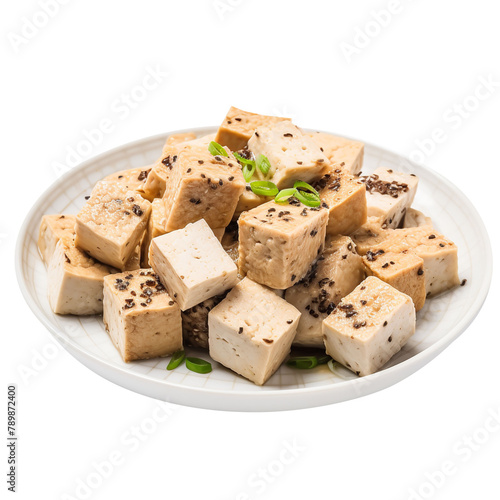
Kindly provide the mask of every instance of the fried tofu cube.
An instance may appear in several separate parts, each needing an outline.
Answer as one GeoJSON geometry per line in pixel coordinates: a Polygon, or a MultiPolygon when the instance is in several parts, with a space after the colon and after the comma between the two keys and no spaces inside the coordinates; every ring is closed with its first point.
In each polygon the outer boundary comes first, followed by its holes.
{"type": "Polygon", "coordinates": [[[74,243],[61,238],[56,245],[55,249],[49,260],[48,267],[48,297],[51,308],[54,313],[64,315],[88,315],[101,314],[103,310],[103,281],[104,277],[117,271],[109,266],[99,263],[74,246],[74,243]]]}
{"type": "Polygon", "coordinates": [[[329,168],[329,161],[320,148],[311,138],[303,134],[300,129],[287,120],[276,124],[271,127],[259,127],[248,142],[248,146],[256,158],[260,153],[267,157],[271,165],[270,178],[280,189],[292,187],[296,180],[311,182],[318,180],[329,168]]]}
{"type": "Polygon", "coordinates": [[[410,251],[404,251],[402,252],[389,252],[380,254],[369,252],[363,257],[363,261],[366,267],[368,275],[376,277],[412,298],[416,311],[419,311],[424,306],[426,298],[426,291],[424,265],[424,260],[410,251]]]}
{"type": "Polygon", "coordinates": [[[94,189],[90,198],[76,218],[76,246],[84,251],[97,260],[123,270],[135,250],[141,241],[147,227],[152,205],[135,191],[125,191],[115,184],[102,184],[94,189]]]}
{"type": "Polygon", "coordinates": [[[418,178],[413,174],[409,174],[397,172],[380,166],[372,175],[360,178],[366,185],[367,210],[368,216],[374,216],[379,218],[383,227],[392,228],[397,228],[403,220],[407,211],[411,206],[415,197],[418,185],[418,178]]]}
{"type": "Polygon", "coordinates": [[[238,220],[239,232],[239,271],[242,276],[247,276],[252,280],[275,289],[285,289],[291,287],[305,276],[314,260],[318,258],[323,249],[328,218],[328,211],[323,208],[310,208],[298,203],[281,205],[271,201],[256,208],[243,213],[238,220]]]}
{"type": "Polygon", "coordinates": [[[210,142],[214,139],[215,134],[211,134],[199,138],[195,138],[194,134],[176,134],[168,138],[163,148],[161,156],[154,165],[143,188],[145,198],[151,201],[155,198],[160,198],[164,196],[168,180],[172,177],[172,169],[177,157],[181,151],[188,150],[197,150],[206,151],[210,142]],[[191,138],[185,142],[181,142],[182,136],[191,138]]]}
{"type": "Polygon", "coordinates": [[[337,307],[323,322],[323,330],[326,352],[334,359],[358,375],[364,376],[373,374],[386,364],[407,342],[415,332],[416,324],[416,315],[414,306],[411,298],[375,277],[371,276],[366,279],[350,294],[342,299],[341,303],[337,307]]]}
{"type": "Polygon", "coordinates": [[[329,214],[329,219],[327,229],[327,233],[331,235],[349,235],[355,231],[366,222],[367,218],[366,189],[364,184],[356,177],[349,174],[339,165],[335,165],[327,174],[318,181],[317,186],[322,201],[328,206],[329,214]]]}
{"type": "Polygon", "coordinates": [[[301,312],[301,316],[294,341],[294,345],[323,348],[324,346],[322,331],[322,321],[331,313],[342,298],[350,293],[366,277],[362,257],[356,253],[355,246],[351,239],[345,236],[326,237],[324,252],[307,274],[305,278],[285,292],[285,299],[301,312]]]}
{"type": "Polygon", "coordinates": [[[215,141],[222,145],[227,147],[232,151],[237,151],[243,149],[247,144],[256,129],[260,127],[270,126],[283,121],[290,121],[290,119],[279,117],[262,115],[243,111],[232,106],[218,130],[215,141]]]}
{"type": "Polygon", "coordinates": [[[246,278],[229,292],[226,298],[211,310],[208,317],[209,333],[209,353],[213,359],[258,385],[264,385],[284,361],[290,350],[300,316],[300,312],[294,307],[278,296],[271,290],[246,278]]]}
{"type": "Polygon", "coordinates": [[[167,356],[182,349],[182,322],[180,309],[161,283],[157,275],[150,269],[142,269],[105,277],[104,283],[104,306],[103,321],[112,341],[117,348],[122,358],[126,362],[136,360],[167,356]]]}
{"type": "Polygon", "coordinates": [[[154,238],[151,243],[149,260],[153,268],[183,311],[227,290],[237,282],[237,268],[220,244],[205,220],[202,219],[194,223],[188,224],[185,228],[154,238]]]}
{"type": "Polygon", "coordinates": [[[353,175],[360,173],[363,165],[364,151],[364,143],[322,132],[310,132],[305,134],[310,136],[323,152],[329,160],[331,164],[342,164],[345,171],[353,175]]]}
{"type": "Polygon", "coordinates": [[[103,181],[116,184],[120,186],[125,190],[130,191],[137,191],[142,192],[148,177],[154,165],[148,165],[148,166],[119,171],[112,174],[104,178],[103,181]]]}
{"type": "Polygon", "coordinates": [[[164,229],[168,232],[183,228],[188,224],[204,219],[212,229],[224,228],[230,223],[236,208],[238,200],[246,185],[241,169],[234,157],[214,156],[207,151],[197,151],[183,151],[176,159],[172,177],[169,182],[164,197],[166,216],[166,225],[164,229]]]}
{"type": "Polygon", "coordinates": [[[74,215],[54,214],[56,215],[44,215],[41,222],[38,241],[38,247],[43,260],[47,266],[52,255],[54,254],[56,246],[59,240],[63,240],[65,244],[69,245],[73,244],[75,237],[75,225],[76,219],[74,215]]]}
{"type": "Polygon", "coordinates": [[[149,248],[153,239],[166,233],[165,228],[166,222],[165,207],[162,199],[157,198],[152,201],[152,209],[143,243],[141,253],[141,265],[144,269],[150,267],[149,262],[149,248]]]}

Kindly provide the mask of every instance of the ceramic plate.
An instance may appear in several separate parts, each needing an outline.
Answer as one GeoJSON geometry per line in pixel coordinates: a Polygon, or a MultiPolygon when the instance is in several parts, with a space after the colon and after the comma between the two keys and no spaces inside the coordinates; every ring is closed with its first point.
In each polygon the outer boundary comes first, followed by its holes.
{"type": "MultiPolygon", "coordinates": [[[[101,317],[56,316],[52,313],[48,304],[46,270],[37,250],[37,241],[40,219],[43,214],[62,213],[78,213],[94,184],[103,177],[116,171],[151,164],[160,154],[166,134],[141,140],[115,149],[83,163],[60,178],[41,196],[28,215],[19,235],[16,257],[16,264],[19,283],[28,305],[57,341],[79,361],[108,380],[139,393],[174,403],[203,408],[242,411],[267,411],[305,408],[336,403],[375,392],[396,383],[413,373],[434,358],[465,330],[480,310],[488,291],[492,267],[491,249],[486,230],[477,212],[467,198],[451,183],[435,172],[411,162],[398,155],[371,145],[366,145],[363,173],[369,173],[379,166],[415,173],[421,179],[414,207],[431,216],[438,231],[443,233],[458,245],[460,278],[467,279],[467,284],[428,301],[419,313],[416,333],[405,347],[378,373],[360,379],[341,366],[333,374],[326,365],[309,371],[299,371],[283,365],[263,387],[259,387],[213,361],[213,372],[205,375],[195,374],[182,366],[172,371],[166,371],[167,359],[155,359],[127,364],[123,362],[104,329],[101,317]]],[[[194,130],[199,136],[214,132],[215,127],[194,130]]],[[[196,355],[209,359],[208,354],[197,350],[196,355]]]]}

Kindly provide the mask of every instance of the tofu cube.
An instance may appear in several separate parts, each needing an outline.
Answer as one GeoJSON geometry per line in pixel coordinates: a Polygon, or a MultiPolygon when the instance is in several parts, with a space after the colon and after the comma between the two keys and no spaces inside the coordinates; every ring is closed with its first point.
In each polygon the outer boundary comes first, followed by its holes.
{"type": "Polygon", "coordinates": [[[404,219],[403,226],[405,228],[413,228],[427,226],[431,228],[433,227],[432,219],[424,214],[422,212],[412,208],[409,208],[406,212],[404,219]]]}
{"type": "Polygon", "coordinates": [[[275,289],[285,289],[291,287],[305,276],[314,260],[318,258],[323,249],[328,218],[328,211],[323,208],[310,208],[298,203],[281,205],[271,201],[256,208],[243,213],[238,220],[239,232],[239,271],[242,276],[247,276],[252,280],[275,289]]]}
{"type": "Polygon", "coordinates": [[[57,214],[55,215],[44,215],[41,222],[38,241],[38,247],[44,263],[47,265],[55,251],[56,246],[59,240],[63,240],[66,245],[71,245],[74,243],[75,235],[75,225],[76,219],[74,215],[69,215],[57,214]]]}
{"type": "Polygon", "coordinates": [[[344,170],[350,174],[355,175],[361,172],[363,164],[364,152],[364,143],[322,132],[310,132],[305,134],[312,138],[324,153],[329,160],[331,164],[337,164],[344,163],[344,170]]]}
{"type": "Polygon", "coordinates": [[[347,173],[341,165],[334,165],[328,173],[318,181],[316,186],[319,191],[321,199],[328,206],[329,214],[329,219],[327,229],[327,233],[331,235],[349,235],[355,231],[366,222],[367,216],[366,191],[365,185],[358,178],[347,173]]]}
{"type": "Polygon", "coordinates": [[[256,129],[260,127],[270,126],[283,121],[291,121],[287,118],[262,115],[243,111],[232,106],[218,130],[215,141],[222,145],[227,147],[232,151],[237,151],[243,149],[247,144],[256,129]]]}
{"type": "Polygon", "coordinates": [[[415,332],[416,324],[416,315],[414,306],[411,298],[375,277],[371,276],[366,279],[350,294],[342,299],[341,303],[337,307],[323,322],[323,330],[326,352],[334,359],[358,375],[365,376],[375,373],[391,359],[402,348],[415,332]]]}
{"type": "Polygon", "coordinates": [[[413,202],[418,186],[418,178],[414,174],[410,174],[395,172],[391,169],[380,167],[372,175],[359,178],[366,184],[366,192],[368,216],[374,216],[380,219],[383,227],[393,228],[397,228],[403,220],[407,211],[413,202]]]}
{"type": "Polygon", "coordinates": [[[246,184],[240,166],[234,157],[214,156],[206,151],[184,151],[179,155],[174,163],[173,174],[168,184],[164,197],[164,201],[166,213],[166,232],[184,228],[187,224],[195,222],[201,219],[205,219],[209,226],[214,229],[226,227],[230,223],[234,213],[240,196],[244,190],[246,184]]]}
{"type": "Polygon", "coordinates": [[[97,262],[82,251],[75,247],[73,243],[61,238],[57,243],[54,252],[50,258],[48,266],[48,297],[51,308],[54,313],[64,315],[88,315],[101,314],[103,310],[103,278],[117,270],[97,262]]]}
{"type": "Polygon", "coordinates": [[[183,150],[199,150],[206,151],[210,142],[214,139],[215,134],[211,134],[198,138],[193,134],[175,134],[167,139],[162,151],[162,155],[154,165],[144,185],[144,196],[151,201],[155,198],[163,198],[168,181],[172,176],[172,168],[176,158],[183,150]],[[182,142],[183,138],[189,139],[182,142]]]}
{"type": "Polygon", "coordinates": [[[404,251],[402,252],[389,252],[380,254],[377,252],[369,252],[363,257],[363,261],[366,267],[368,275],[375,276],[396,289],[412,298],[416,311],[419,311],[424,306],[426,298],[426,291],[424,265],[424,260],[410,251],[404,251]]]}
{"type": "Polygon", "coordinates": [[[259,206],[267,202],[272,200],[272,198],[260,195],[255,194],[251,189],[250,185],[247,185],[245,189],[240,196],[235,211],[233,215],[233,221],[236,221],[243,212],[250,210],[259,206]]]}
{"type": "Polygon", "coordinates": [[[165,211],[165,207],[162,199],[157,198],[152,201],[152,209],[144,239],[141,252],[141,265],[144,269],[150,267],[149,262],[149,248],[153,239],[166,233],[165,230],[166,220],[165,211]]]}
{"type": "Polygon", "coordinates": [[[90,254],[93,258],[122,270],[125,268],[127,262],[140,243],[146,229],[151,210],[151,204],[135,191],[124,191],[119,186],[112,184],[102,184],[94,189],[90,198],[78,215],[76,221],[76,246],[90,254]]]}
{"type": "Polygon", "coordinates": [[[193,307],[182,312],[182,324],[184,345],[208,349],[209,345],[208,338],[209,338],[208,321],[208,316],[210,311],[225,298],[226,293],[208,299],[193,307]]]}
{"type": "Polygon", "coordinates": [[[294,345],[323,348],[322,321],[331,313],[342,298],[350,293],[366,277],[362,257],[356,253],[355,246],[351,239],[345,236],[326,237],[325,248],[317,263],[313,265],[305,278],[285,292],[285,299],[301,312],[301,316],[294,341],[294,345]]]}
{"type": "Polygon", "coordinates": [[[390,253],[410,252],[423,260],[426,293],[427,297],[436,295],[458,285],[460,281],[458,274],[458,249],[454,243],[427,225],[412,228],[394,229],[384,229],[379,226],[371,219],[369,228],[367,227],[352,236],[357,246],[357,252],[364,256],[370,252],[374,255],[381,252],[390,253]]]}
{"type": "Polygon", "coordinates": [[[309,137],[303,134],[300,129],[287,120],[276,124],[271,127],[259,127],[248,142],[248,146],[256,158],[260,154],[266,155],[271,165],[270,178],[280,189],[292,187],[295,180],[310,182],[318,180],[329,168],[329,161],[318,145],[309,137]]]}
{"type": "Polygon", "coordinates": [[[181,313],[179,307],[166,291],[158,277],[151,269],[143,269],[109,276],[104,279],[104,308],[103,321],[112,341],[117,348],[122,358],[126,363],[135,360],[167,356],[182,349],[182,326],[181,313]]]}
{"type": "Polygon", "coordinates": [[[290,350],[300,316],[300,311],[268,289],[246,278],[229,292],[226,298],[209,312],[208,322],[209,328],[209,354],[216,361],[258,385],[263,385],[275,372],[284,361],[290,350]]]}
{"type": "Polygon", "coordinates": [[[237,268],[225,251],[205,221],[201,219],[195,223],[189,224],[184,228],[155,238],[151,242],[149,260],[153,268],[169,292],[176,300],[183,311],[192,307],[231,288],[237,281],[237,268]]]}
{"type": "Polygon", "coordinates": [[[123,190],[130,191],[137,191],[142,192],[148,177],[154,165],[149,165],[144,167],[125,170],[114,173],[104,178],[103,181],[119,185],[123,190]]]}

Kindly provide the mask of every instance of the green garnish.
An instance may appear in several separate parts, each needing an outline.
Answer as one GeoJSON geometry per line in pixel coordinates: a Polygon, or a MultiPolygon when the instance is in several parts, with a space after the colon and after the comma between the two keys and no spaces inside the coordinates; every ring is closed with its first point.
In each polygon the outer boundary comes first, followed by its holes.
{"type": "Polygon", "coordinates": [[[301,203],[307,206],[312,207],[316,207],[320,206],[321,202],[320,197],[314,194],[315,193],[310,193],[303,191],[301,191],[297,189],[294,195],[301,203]]]}
{"type": "Polygon", "coordinates": [[[315,356],[295,356],[297,357],[292,357],[288,360],[286,364],[291,367],[299,369],[311,369],[318,366],[318,358],[315,356]]]}
{"type": "Polygon", "coordinates": [[[254,162],[251,162],[254,164],[244,164],[242,169],[242,173],[246,182],[249,182],[253,176],[255,172],[256,166],[254,162]]]}
{"type": "Polygon", "coordinates": [[[167,366],[166,370],[172,370],[178,367],[184,361],[185,357],[185,351],[181,350],[182,351],[178,351],[173,354],[171,359],[167,366]]]}
{"type": "Polygon", "coordinates": [[[186,357],[186,367],[190,370],[197,373],[204,374],[208,373],[212,371],[212,367],[211,363],[199,358],[193,357],[186,357]]]}
{"type": "Polygon", "coordinates": [[[319,197],[319,195],[318,191],[314,189],[311,185],[303,181],[295,181],[294,186],[295,189],[302,190],[308,191],[314,194],[319,197]]]}
{"type": "Polygon", "coordinates": [[[214,141],[211,141],[208,146],[208,150],[213,156],[217,156],[217,155],[221,156],[228,157],[228,154],[226,150],[218,143],[214,141]]]}
{"type": "Polygon", "coordinates": [[[279,193],[277,186],[273,183],[269,181],[254,181],[249,184],[253,192],[258,195],[266,196],[270,197],[275,196],[279,193]]]}
{"type": "Polygon", "coordinates": [[[241,164],[246,165],[255,165],[255,161],[250,159],[247,159],[240,155],[239,153],[235,152],[233,154],[235,157],[241,164]]]}
{"type": "Polygon", "coordinates": [[[276,204],[277,203],[283,203],[281,204],[287,203],[289,198],[293,196],[294,196],[297,191],[295,188],[289,188],[281,190],[276,196],[275,199],[276,204]]]}
{"type": "Polygon", "coordinates": [[[325,354],[323,355],[317,356],[318,364],[319,365],[326,364],[332,359],[329,355],[325,354]]]}
{"type": "Polygon", "coordinates": [[[267,175],[271,167],[271,165],[268,158],[264,155],[263,154],[259,154],[256,159],[256,164],[260,171],[265,175],[267,175]]]}

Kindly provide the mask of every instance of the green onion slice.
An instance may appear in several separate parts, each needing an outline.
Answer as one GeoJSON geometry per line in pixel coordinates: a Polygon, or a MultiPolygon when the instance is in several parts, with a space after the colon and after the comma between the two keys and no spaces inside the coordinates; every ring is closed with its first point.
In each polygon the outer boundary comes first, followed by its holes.
{"type": "Polygon", "coordinates": [[[298,189],[299,190],[303,190],[308,191],[314,194],[319,197],[319,195],[318,191],[314,189],[311,185],[303,181],[296,181],[294,184],[294,188],[298,189]]]}
{"type": "Polygon", "coordinates": [[[255,172],[256,166],[254,162],[253,165],[248,164],[244,164],[242,169],[242,173],[246,182],[249,182],[253,176],[255,172]]]}
{"type": "Polygon", "coordinates": [[[235,157],[241,164],[246,165],[255,165],[255,161],[250,159],[247,159],[240,155],[239,153],[235,152],[233,154],[235,157]]]}
{"type": "Polygon", "coordinates": [[[323,355],[321,355],[317,356],[318,365],[321,365],[326,364],[332,359],[329,355],[325,354],[323,355]]]}
{"type": "Polygon", "coordinates": [[[318,360],[316,356],[295,356],[297,357],[292,357],[288,360],[286,364],[291,367],[299,369],[312,369],[318,365],[318,360]]]}
{"type": "Polygon", "coordinates": [[[259,154],[256,159],[256,164],[259,169],[264,175],[268,174],[271,167],[271,165],[268,158],[264,155],[263,154],[259,154]]]}
{"type": "Polygon", "coordinates": [[[320,206],[321,202],[320,197],[312,193],[304,192],[305,191],[296,190],[296,192],[294,196],[302,203],[307,206],[312,207],[316,207],[320,206]]]}
{"type": "Polygon", "coordinates": [[[297,191],[295,188],[288,188],[282,190],[276,195],[275,200],[276,203],[287,203],[289,198],[296,195],[297,191]]]}
{"type": "Polygon", "coordinates": [[[228,154],[226,150],[218,143],[214,141],[211,141],[208,146],[208,150],[213,156],[217,156],[217,155],[221,156],[228,157],[228,154]]]}
{"type": "Polygon", "coordinates": [[[172,370],[176,368],[180,365],[181,365],[184,360],[186,356],[185,351],[181,350],[174,353],[170,361],[167,366],[167,370],[172,370]]]}
{"type": "Polygon", "coordinates": [[[212,367],[211,363],[199,358],[193,357],[186,357],[186,367],[190,370],[197,373],[204,374],[208,373],[212,371],[212,367]]]}
{"type": "Polygon", "coordinates": [[[254,181],[250,183],[251,190],[256,194],[259,195],[273,197],[271,196],[276,196],[279,192],[277,186],[273,183],[269,181],[254,181]]]}

